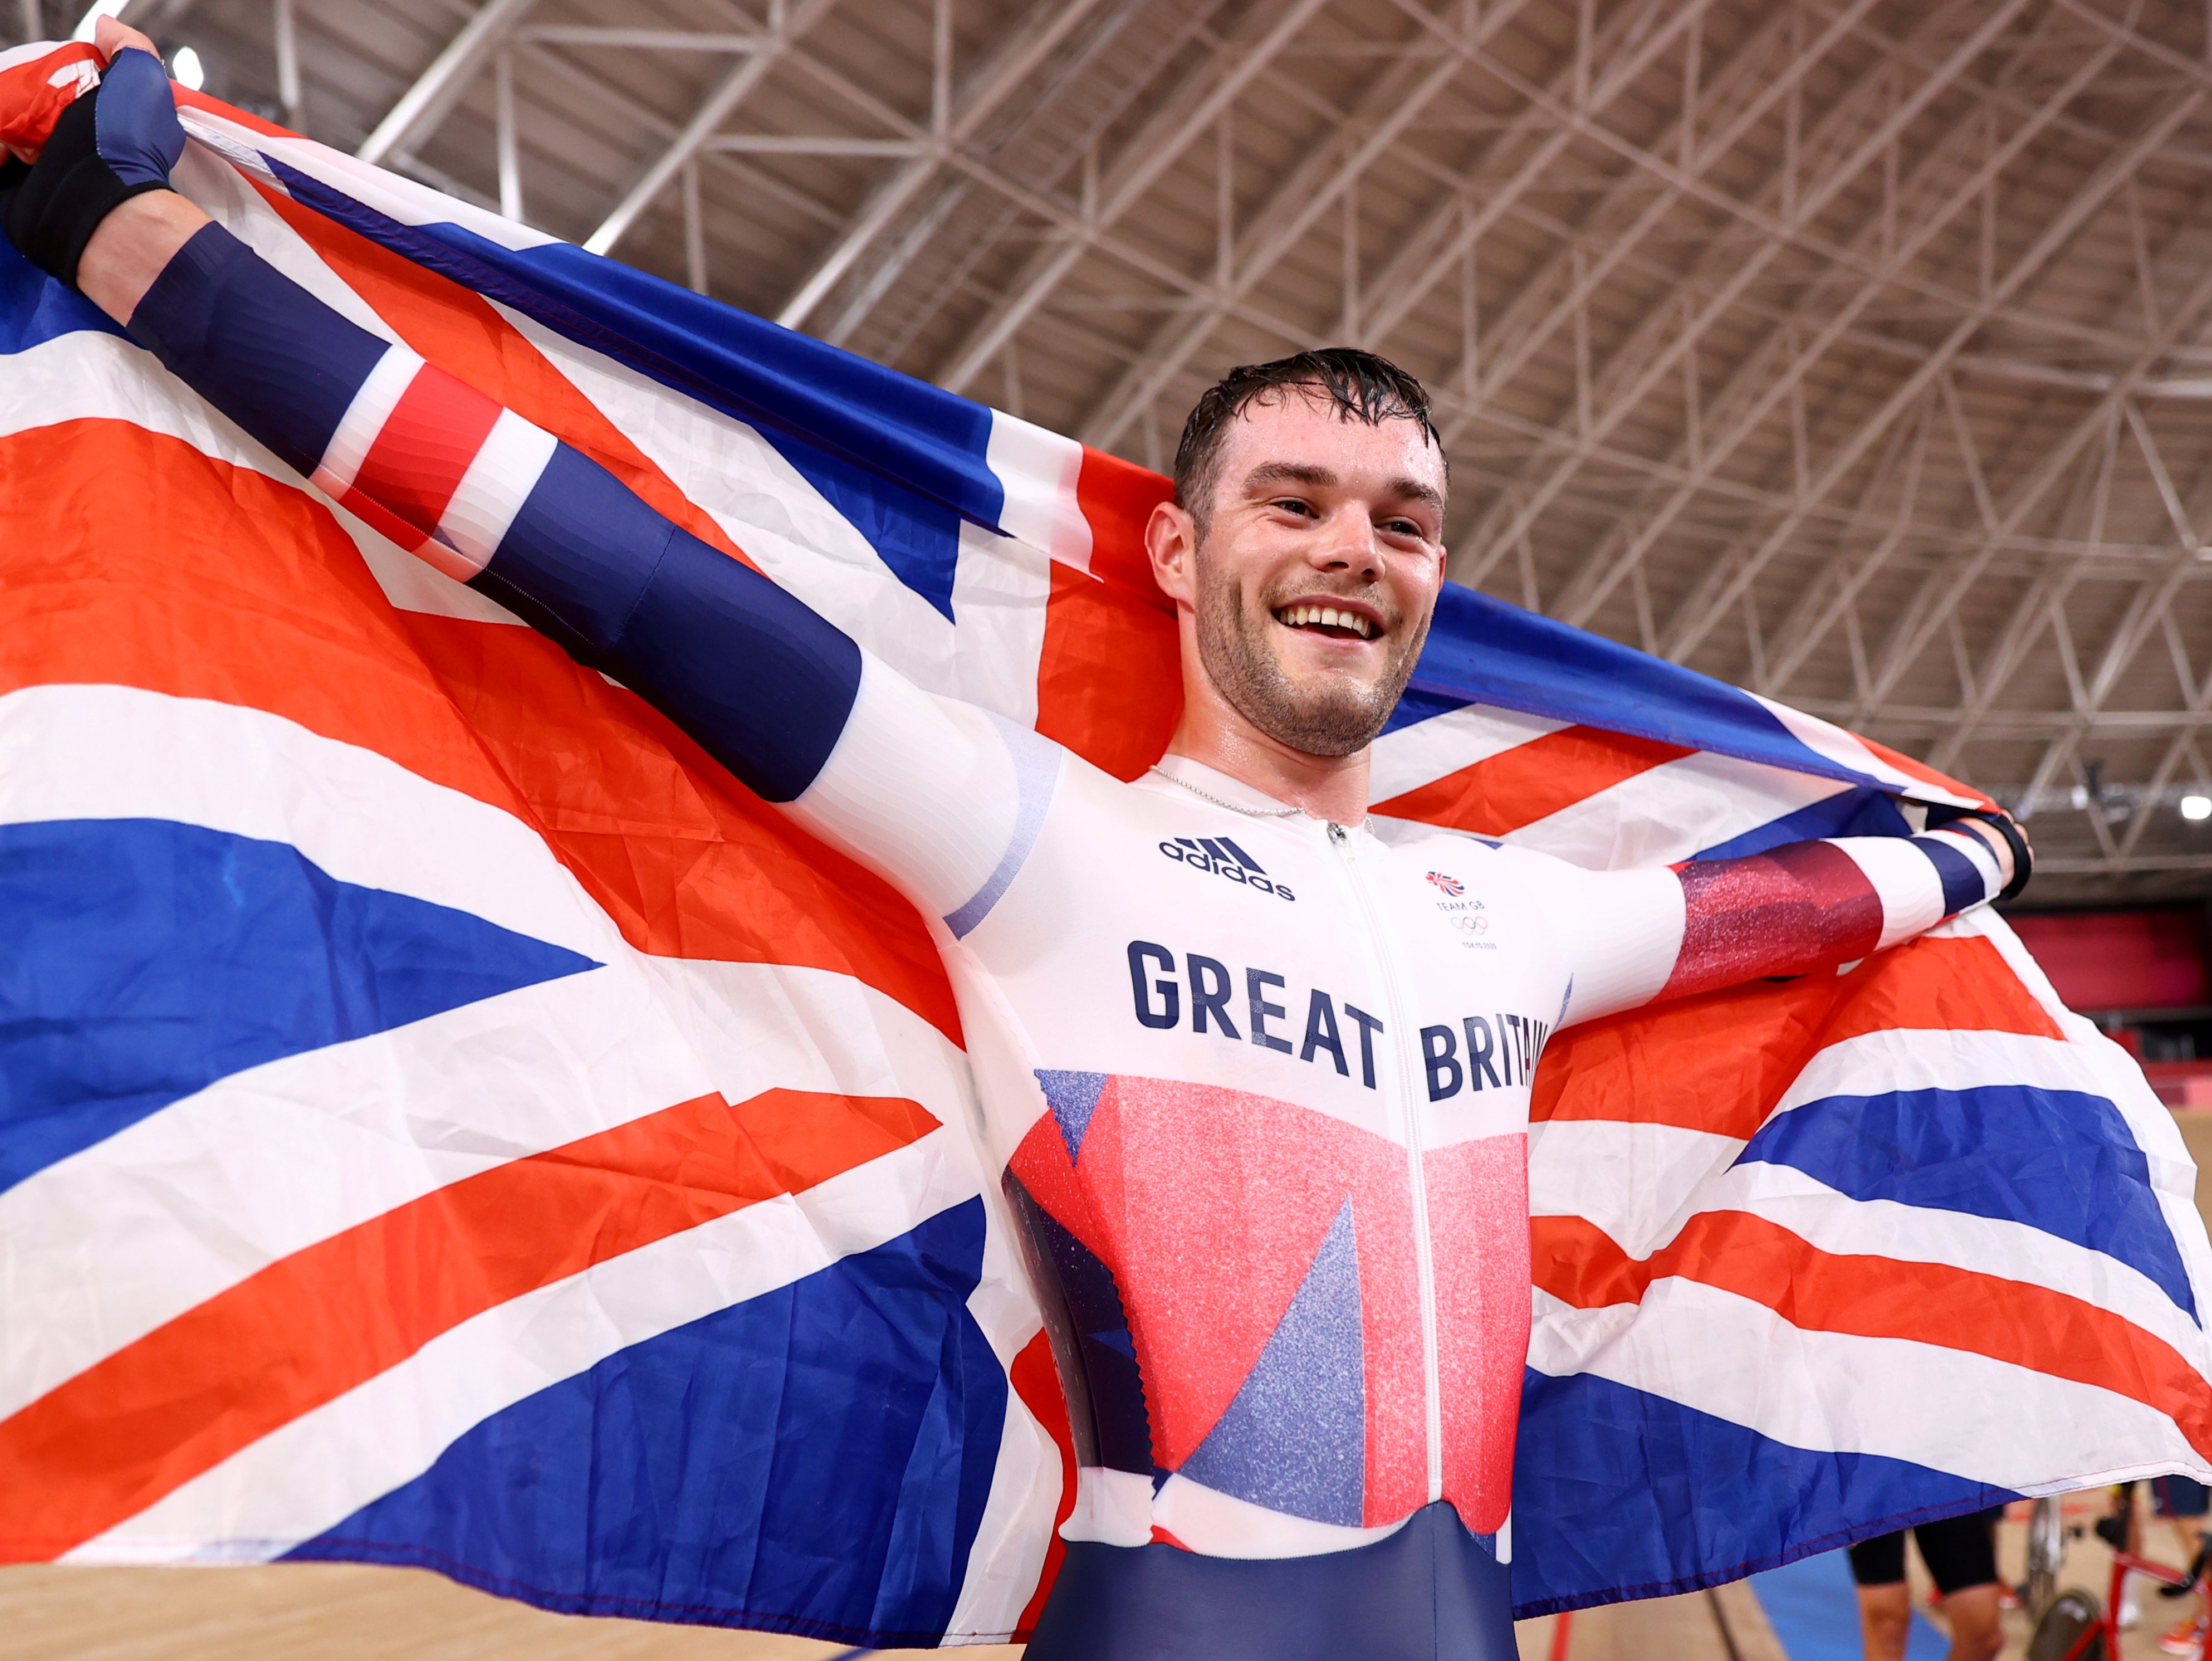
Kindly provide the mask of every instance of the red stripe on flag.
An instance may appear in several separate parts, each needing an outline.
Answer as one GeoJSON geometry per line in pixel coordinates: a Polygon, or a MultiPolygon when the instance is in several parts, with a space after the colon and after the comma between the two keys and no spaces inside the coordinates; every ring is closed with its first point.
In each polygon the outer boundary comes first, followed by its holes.
{"type": "Polygon", "coordinates": [[[1066,1546],[1058,1530],[1071,1517],[1078,1490],[1078,1473],[1070,1417],[1047,1333],[1039,1331],[1008,1366],[1009,1382],[1019,1397],[1051,1438],[1059,1453],[1062,1485],[1053,1522],[1046,1557],[1036,1590],[1016,1624],[1013,1640],[1025,1642],[1033,1631],[1066,1555],[1066,1546]]]}
{"type": "Polygon", "coordinates": [[[418,776],[515,815],[539,833],[635,947],[659,955],[820,968],[859,977],[958,1040],[958,1017],[939,957],[915,910],[882,879],[808,837],[739,786],[647,703],[578,666],[529,630],[395,611],[330,513],[302,490],[209,458],[187,444],[119,421],[61,422],[0,439],[0,691],[41,683],[112,684],[260,709],[327,738],[374,750],[418,776]]]}
{"type": "Polygon", "coordinates": [[[1880,743],[1855,733],[1855,737],[1874,755],[1907,776],[1930,784],[1963,798],[1978,802],[1984,807],[1996,808],[1994,800],[1972,788],[1913,758],[1880,743]]]}
{"type": "Polygon", "coordinates": [[[1819,972],[1784,983],[1732,988],[1570,1028],[1551,1039],[1533,1086],[1533,1118],[1657,1123],[1747,1140],[1820,1050],[1852,1037],[1894,1029],[2002,1031],[2056,1040],[2063,1035],[1987,940],[1922,938],[1877,954],[1847,977],[1819,972]]]}
{"type": "Polygon", "coordinates": [[[58,1555],[112,1527],[262,1437],[406,1360],[433,1339],[483,1311],[610,1259],[781,1195],[800,1192],[926,1136],[939,1122],[912,1100],[772,1090],[733,1106],[712,1094],[451,1184],[276,1262],[107,1357],[0,1424],[0,1549],[9,1555],[58,1555]]]}
{"type": "Polygon", "coordinates": [[[1183,707],[1176,611],[1153,581],[1142,538],[1152,507],[1168,497],[1171,486],[1162,476],[1085,447],[1078,478],[1078,500],[1093,536],[1089,574],[1054,562],[1038,671],[1038,731],[1119,778],[1133,779],[1160,758],[1173,733],[1183,707]]]}
{"type": "Polygon", "coordinates": [[[1536,738],[1375,806],[1377,813],[1486,835],[1503,836],[1577,804],[1595,794],[1676,759],[1698,753],[1692,749],[1577,725],[1536,738]]]}
{"type": "Polygon", "coordinates": [[[427,364],[415,374],[371,446],[354,480],[355,490],[380,503],[425,536],[436,529],[451,500],[498,418],[501,406],[434,364],[427,364]]]}
{"type": "Polygon", "coordinates": [[[170,92],[179,106],[202,110],[239,125],[252,131],[270,137],[301,137],[288,129],[202,93],[194,91],[173,81],[170,92]]]}
{"type": "Polygon", "coordinates": [[[1562,1301],[1583,1309],[1640,1301],[1653,1280],[1679,1276],[1756,1301],[1802,1329],[1915,1342],[1984,1356],[2045,1374],[2113,1390],[2171,1416],[2199,1456],[2212,1457],[2212,1388],[2170,1345],[2118,1315],[2051,1288],[1947,1265],[1822,1251],[1793,1232],[1751,1213],[1723,1210],[1693,1216],[1674,1241],[1644,1261],[1632,1259],[1596,1226],[1580,1217],[1534,1218],[1533,1264],[1535,1284],[1562,1301]]]}

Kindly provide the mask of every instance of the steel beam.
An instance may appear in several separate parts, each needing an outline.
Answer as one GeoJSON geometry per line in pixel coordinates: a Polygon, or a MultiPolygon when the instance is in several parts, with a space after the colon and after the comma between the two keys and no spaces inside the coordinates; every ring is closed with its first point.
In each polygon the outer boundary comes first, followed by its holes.
{"type": "Polygon", "coordinates": [[[1078,228],[1030,260],[1012,287],[949,353],[939,383],[955,392],[963,391],[1079,261],[1091,251],[1156,181],[1320,11],[1328,0],[1285,0],[1278,8],[1255,8],[1249,19],[1184,77],[1153,119],[1145,123],[1123,147],[1112,179],[1101,182],[1100,194],[1079,216],[1078,228]]]}
{"type": "Polygon", "coordinates": [[[764,42],[748,52],[709,94],[678,134],[583,243],[586,252],[608,253],[748,95],[765,80],[795,42],[831,10],[836,0],[799,0],[773,15],[776,21],[764,42]]]}
{"type": "MultiPolygon", "coordinates": [[[[1248,216],[1248,228],[1230,250],[1215,250],[1214,298],[1170,322],[1133,356],[1129,368],[1098,401],[1081,426],[1085,441],[1105,448],[1116,441],[1139,410],[1158,396],[1230,313],[1230,309],[1303,241],[1322,213],[1346,199],[1359,177],[1462,71],[1474,50],[1512,21],[1524,0],[1501,0],[1482,14],[1473,35],[1457,52],[1395,58],[1369,82],[1341,119],[1345,146],[1322,145],[1287,172],[1263,203],[1248,216]]],[[[1631,72],[1613,77],[1602,97],[1613,96],[1684,27],[1692,26],[1710,0],[1693,0],[1657,31],[1631,72]]],[[[1563,80],[1575,72],[1569,65],[1559,71],[1563,80]]],[[[1366,327],[1369,337],[1379,338],[1382,330],[1366,327]]],[[[1551,160],[1554,146],[1534,167],[1551,160]]]]}
{"type": "MultiPolygon", "coordinates": [[[[1932,77],[1899,101],[1815,186],[1797,193],[1785,222],[1791,228],[1808,223],[1828,206],[1851,180],[1880,159],[1891,143],[1949,86],[1951,78],[1972,64],[2026,8],[2026,0],[2006,0],[1947,55],[1945,75],[1932,77]]],[[[1674,338],[1636,367],[1627,386],[1610,389],[1591,430],[1600,438],[1610,433],[1674,370],[1683,354],[1694,349],[1711,327],[1729,315],[1741,298],[1790,244],[1789,236],[1775,236],[1757,246],[1748,258],[1741,260],[1674,338]]],[[[1537,483],[1504,528],[1493,533],[1490,546],[1507,545],[1530,527],[1570,481],[1576,468],[1563,463],[1537,483]]],[[[1578,574],[1561,609],[1570,622],[1582,622],[1640,559],[1616,559],[1604,570],[1578,574]]],[[[1660,158],[1646,156],[1645,164],[1692,188],[1699,185],[1660,158]]],[[[1716,458],[1709,452],[1699,474],[1711,475],[1716,458]]],[[[1470,580],[1480,581],[1486,567],[1478,563],[1470,580]]],[[[1559,119],[1572,120],[1572,112],[1561,111],[1559,119]]]]}
{"type": "MultiPolygon", "coordinates": [[[[1044,61],[1097,8],[1100,0],[1036,0],[1001,47],[962,83],[942,144],[953,147],[967,143],[1011,97],[1021,91],[1044,61]]],[[[777,321],[789,327],[800,327],[881,235],[939,175],[942,161],[933,147],[919,153],[879,186],[812,266],[777,313],[777,321]]]]}
{"type": "Polygon", "coordinates": [[[437,128],[465,88],[469,80],[527,11],[533,0],[485,0],[419,78],[408,88],[359,148],[357,156],[374,166],[395,152],[413,148],[416,140],[437,128]]]}
{"type": "MultiPolygon", "coordinates": [[[[2174,100],[2120,153],[2107,160],[1990,290],[1987,305],[1978,305],[1954,324],[1939,346],[1824,463],[1819,474],[1802,494],[1815,497],[1827,495],[1888,427],[1936,379],[1951,357],[1985,326],[1990,312],[2027,283],[2080,229],[2083,222],[2130,179],[2147,152],[2156,148],[2205,102],[2206,94],[2193,91],[2174,100]]],[[[1682,616],[1666,644],[1666,655],[1680,662],[1700,643],[1715,622],[1795,532],[1802,519],[1795,514],[1771,530],[1750,556],[1709,580],[1681,607],[1682,616]]],[[[1973,195],[2023,149],[2039,125],[2030,121],[1978,169],[1970,187],[1973,195]]],[[[1839,328],[1833,321],[1800,358],[1791,385],[1832,345],[1839,328]]],[[[2094,54],[2066,84],[2065,102],[2079,94],[2104,66],[2094,54]]],[[[1871,286],[1836,315],[1838,322],[1856,316],[1877,296],[1871,286]]],[[[1924,238],[1905,246],[1924,246],[1924,238]]]]}

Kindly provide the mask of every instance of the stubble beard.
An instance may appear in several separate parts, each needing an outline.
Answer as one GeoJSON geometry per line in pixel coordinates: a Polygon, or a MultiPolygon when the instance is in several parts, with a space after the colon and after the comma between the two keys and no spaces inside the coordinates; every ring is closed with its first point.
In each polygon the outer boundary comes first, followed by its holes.
{"type": "Polygon", "coordinates": [[[1364,684],[1346,675],[1328,675],[1311,686],[1295,683],[1284,671],[1267,632],[1278,627],[1273,611],[1303,597],[1326,598],[1332,591],[1316,589],[1261,597],[1248,608],[1235,578],[1214,572],[1200,538],[1194,563],[1198,581],[1197,638],[1201,665],[1213,684],[1235,709],[1263,734],[1301,753],[1331,758],[1351,755],[1368,746],[1387,722],[1413,672],[1430,624],[1427,617],[1408,629],[1382,594],[1370,587],[1357,594],[1337,594],[1368,601],[1392,620],[1390,655],[1380,677],[1364,684]]]}

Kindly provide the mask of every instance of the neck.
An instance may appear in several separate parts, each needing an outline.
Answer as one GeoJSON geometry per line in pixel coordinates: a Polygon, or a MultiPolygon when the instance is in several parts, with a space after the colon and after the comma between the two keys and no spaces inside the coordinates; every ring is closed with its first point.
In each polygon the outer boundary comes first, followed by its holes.
{"type": "Polygon", "coordinates": [[[1261,732],[1217,694],[1187,698],[1183,715],[1167,753],[1196,761],[1286,805],[1296,806],[1311,817],[1352,826],[1361,823],[1369,809],[1370,754],[1366,748],[1344,757],[1319,756],[1295,750],[1261,732]]]}

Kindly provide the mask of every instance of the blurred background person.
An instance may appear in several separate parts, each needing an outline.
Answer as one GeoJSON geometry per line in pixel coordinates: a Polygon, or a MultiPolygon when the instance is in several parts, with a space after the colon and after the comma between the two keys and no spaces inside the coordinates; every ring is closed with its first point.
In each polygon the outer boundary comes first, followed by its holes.
{"type": "MultiPolygon", "coordinates": [[[[1952,1634],[1948,1661],[1994,1661],[2003,1646],[1993,1529],[2002,1508],[1998,1508],[1917,1526],[1910,1531],[1939,1593],[1952,1634]]],[[[1912,1611],[1905,1568],[1905,1530],[1862,1542],[1848,1549],[1857,1591],[1865,1661],[1904,1661],[1912,1611]]]]}

